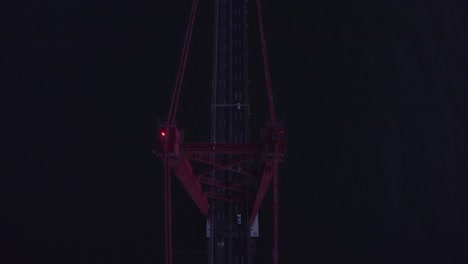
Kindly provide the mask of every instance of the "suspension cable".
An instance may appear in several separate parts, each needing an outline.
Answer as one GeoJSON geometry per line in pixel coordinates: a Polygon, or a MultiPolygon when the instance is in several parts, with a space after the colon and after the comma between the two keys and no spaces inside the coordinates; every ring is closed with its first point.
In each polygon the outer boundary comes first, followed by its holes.
{"type": "Polygon", "coordinates": [[[257,5],[257,9],[259,28],[261,40],[262,51],[264,67],[265,76],[268,100],[270,113],[270,119],[272,124],[275,129],[276,127],[276,119],[274,111],[273,97],[272,92],[270,75],[268,63],[267,53],[264,33],[262,17],[262,13],[261,9],[260,0],[256,0],[257,5]]]}
{"type": "Polygon", "coordinates": [[[178,104],[180,96],[180,92],[183,81],[188,55],[188,51],[190,46],[193,27],[195,19],[196,12],[199,0],[193,0],[191,11],[186,33],[182,54],[179,65],[174,91],[172,96],[170,109],[167,121],[172,123],[175,121],[176,113],[178,108],[178,104]]]}

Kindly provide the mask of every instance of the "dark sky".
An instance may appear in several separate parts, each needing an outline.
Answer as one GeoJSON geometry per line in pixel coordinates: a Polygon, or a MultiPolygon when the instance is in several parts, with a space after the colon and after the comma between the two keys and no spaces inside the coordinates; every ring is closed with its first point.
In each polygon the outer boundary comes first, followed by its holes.
{"type": "MultiPolygon", "coordinates": [[[[468,114],[468,5],[452,1],[337,1],[272,1],[263,1],[271,73],[278,116],[286,122],[289,158],[280,169],[280,260],[284,263],[468,263],[468,194],[468,144],[467,140],[468,114]]],[[[0,5],[1,42],[2,132],[1,143],[2,159],[0,183],[0,263],[162,263],[163,243],[162,165],[151,153],[155,140],[156,120],[167,114],[190,7],[189,0],[117,1],[9,1],[0,5]]],[[[201,1],[178,117],[179,123],[190,140],[209,139],[212,26],[212,1],[201,1]]],[[[176,251],[194,251],[204,249],[204,221],[179,185],[174,185],[174,246],[176,251]]],[[[250,73],[253,113],[252,126],[262,126],[267,119],[266,98],[257,38],[252,40],[250,73]]],[[[257,263],[266,263],[271,255],[269,237],[271,203],[266,203],[260,214],[261,237],[258,246],[257,263]]],[[[174,263],[203,263],[203,256],[177,256],[174,263]]],[[[257,24],[251,24],[252,37],[256,37],[257,24]]]]}

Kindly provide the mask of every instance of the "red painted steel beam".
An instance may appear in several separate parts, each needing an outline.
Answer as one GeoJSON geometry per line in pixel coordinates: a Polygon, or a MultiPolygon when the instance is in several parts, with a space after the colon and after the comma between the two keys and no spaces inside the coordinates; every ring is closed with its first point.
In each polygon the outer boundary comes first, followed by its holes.
{"type": "Polygon", "coordinates": [[[182,152],[187,155],[198,154],[250,154],[261,153],[263,150],[262,144],[247,144],[225,143],[219,143],[215,144],[211,143],[182,143],[182,152]]]}
{"type": "Polygon", "coordinates": [[[255,159],[247,159],[232,163],[224,165],[221,165],[215,162],[199,159],[192,157],[189,159],[199,162],[201,162],[214,167],[215,168],[209,168],[204,170],[197,173],[196,178],[198,178],[207,174],[223,170],[227,170],[230,171],[250,177],[254,177],[252,173],[245,171],[240,171],[232,167],[237,166],[250,161],[252,161],[255,159]]]}
{"type": "Polygon", "coordinates": [[[273,161],[271,160],[267,160],[269,161],[265,161],[263,168],[259,186],[257,192],[257,193],[250,217],[250,224],[252,225],[265,196],[271,181],[273,173],[273,161]]]}
{"type": "Polygon", "coordinates": [[[209,213],[209,204],[204,194],[200,185],[196,179],[194,174],[193,169],[188,159],[184,158],[179,161],[173,161],[174,171],[175,174],[187,192],[198,207],[203,216],[207,217],[209,213]]]}
{"type": "Polygon", "coordinates": [[[236,202],[243,201],[247,199],[245,196],[241,196],[227,197],[224,195],[214,192],[207,192],[206,195],[210,198],[214,199],[219,200],[230,202],[236,202]]]}
{"type": "Polygon", "coordinates": [[[172,210],[171,199],[172,201],[171,192],[171,175],[169,161],[166,151],[168,146],[165,144],[164,149],[164,154],[163,158],[164,162],[164,191],[165,225],[165,252],[166,257],[165,262],[167,264],[172,264],[172,210]]]}
{"type": "Polygon", "coordinates": [[[212,173],[215,172],[226,170],[228,170],[237,173],[241,175],[244,175],[249,177],[253,177],[253,174],[243,171],[238,171],[237,169],[231,168],[218,167],[214,168],[209,168],[205,170],[201,171],[196,174],[196,178],[199,179],[199,178],[212,173]]]}
{"type": "Polygon", "coordinates": [[[202,177],[204,178],[200,178],[199,181],[200,183],[214,187],[216,187],[219,189],[229,189],[235,191],[242,192],[246,190],[246,189],[241,187],[245,184],[227,185],[225,182],[221,180],[217,180],[209,177],[202,177]]]}
{"type": "Polygon", "coordinates": [[[273,264],[277,264],[278,262],[278,205],[279,207],[278,200],[278,144],[275,144],[276,156],[273,162],[273,215],[273,223],[274,221],[273,230],[273,264]]]}

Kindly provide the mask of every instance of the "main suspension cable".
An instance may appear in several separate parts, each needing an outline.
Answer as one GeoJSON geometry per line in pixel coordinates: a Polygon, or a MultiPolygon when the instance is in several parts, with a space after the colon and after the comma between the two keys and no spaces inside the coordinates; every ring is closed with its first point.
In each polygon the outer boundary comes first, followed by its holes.
{"type": "Polygon", "coordinates": [[[270,119],[273,127],[276,128],[276,119],[274,110],[273,97],[272,92],[270,75],[268,63],[267,53],[264,33],[262,17],[262,13],[261,9],[260,0],[256,0],[257,5],[257,9],[259,28],[261,41],[263,60],[264,66],[264,70],[266,82],[267,93],[270,113],[270,119]]]}
{"type": "Polygon", "coordinates": [[[195,18],[197,8],[199,0],[193,0],[191,11],[186,33],[182,54],[179,65],[174,91],[172,96],[170,110],[168,116],[167,122],[172,124],[175,120],[176,114],[177,112],[179,99],[185,71],[191,39],[195,18]]]}

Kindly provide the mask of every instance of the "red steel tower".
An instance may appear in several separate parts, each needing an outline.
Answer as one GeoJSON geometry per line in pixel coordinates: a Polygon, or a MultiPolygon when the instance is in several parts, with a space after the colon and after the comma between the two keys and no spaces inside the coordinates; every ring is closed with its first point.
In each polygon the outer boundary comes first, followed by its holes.
{"type": "Polygon", "coordinates": [[[207,221],[206,233],[209,264],[252,264],[251,240],[258,235],[258,212],[268,189],[273,181],[273,254],[272,259],[274,264],[278,264],[278,163],[284,161],[285,154],[284,125],[276,119],[274,108],[263,27],[260,0],[256,0],[256,5],[266,84],[266,93],[270,114],[269,119],[261,133],[263,139],[259,142],[253,142],[249,134],[248,65],[248,49],[247,32],[248,0],[214,0],[214,39],[211,112],[212,120],[210,142],[184,142],[183,134],[176,124],[176,115],[198,3],[198,0],[193,1],[178,73],[167,120],[159,124],[155,155],[164,162],[165,231],[166,264],[172,264],[171,180],[173,175],[178,179],[200,211],[200,216],[206,217],[207,221]]]}

